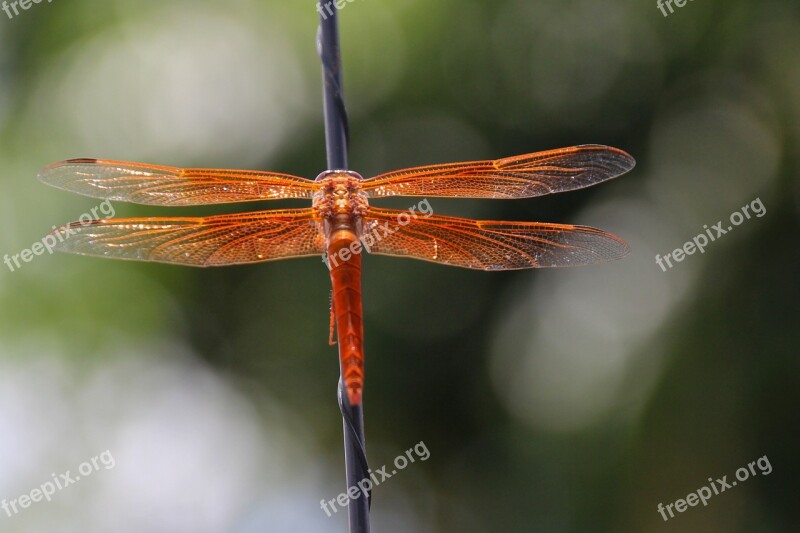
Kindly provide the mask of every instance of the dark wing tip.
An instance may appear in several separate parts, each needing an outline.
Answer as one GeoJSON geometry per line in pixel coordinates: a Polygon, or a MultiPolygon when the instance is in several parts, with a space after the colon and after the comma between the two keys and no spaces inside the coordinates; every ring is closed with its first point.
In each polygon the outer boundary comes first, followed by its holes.
{"type": "Polygon", "coordinates": [[[48,165],[43,168],[38,172],[37,177],[39,180],[47,183],[47,177],[49,172],[62,167],[72,164],[95,164],[100,160],[92,158],[76,158],[56,162],[48,165]]]}
{"type": "Polygon", "coordinates": [[[618,256],[614,259],[620,259],[630,255],[632,250],[628,242],[622,239],[619,239],[618,244],[618,256]]]}
{"type": "Polygon", "coordinates": [[[612,162],[617,167],[618,173],[615,175],[621,175],[633,169],[636,164],[636,160],[627,152],[618,148],[604,145],[594,144],[578,145],[576,148],[585,149],[592,149],[602,153],[608,157],[610,162],[612,162]]]}
{"type": "Polygon", "coordinates": [[[588,248],[592,256],[599,262],[605,262],[618,260],[628,256],[631,252],[631,248],[628,242],[614,234],[593,228],[587,227],[581,227],[587,234],[587,236],[592,235],[591,239],[592,243],[588,248]]]}
{"type": "Polygon", "coordinates": [[[636,159],[627,152],[623,150],[611,147],[608,147],[609,150],[614,152],[616,156],[616,161],[623,171],[623,173],[627,172],[633,169],[636,164],[636,159]]]}
{"type": "Polygon", "coordinates": [[[565,233],[558,238],[553,239],[559,246],[547,251],[552,253],[544,253],[540,258],[540,266],[550,267],[555,266],[577,266],[603,263],[621,259],[631,254],[631,248],[625,240],[611,233],[593,227],[576,225],[571,227],[573,231],[565,233]]]}

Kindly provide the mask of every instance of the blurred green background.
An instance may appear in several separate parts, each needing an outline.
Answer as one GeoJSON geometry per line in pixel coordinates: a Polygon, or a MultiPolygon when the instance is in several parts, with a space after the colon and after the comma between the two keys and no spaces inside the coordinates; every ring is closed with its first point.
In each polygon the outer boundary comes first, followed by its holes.
{"type": "MultiPolygon", "coordinates": [[[[631,174],[591,189],[529,201],[430,201],[436,213],[481,218],[580,223],[611,230],[630,242],[634,253],[616,263],[576,269],[483,273],[376,255],[365,258],[366,424],[370,462],[376,469],[422,440],[432,455],[377,487],[372,514],[374,532],[572,532],[599,531],[797,532],[800,459],[799,267],[800,7],[796,0],[690,2],[665,18],[652,1],[528,0],[355,0],[341,10],[344,82],[352,129],[351,167],[366,176],[418,164],[501,157],[583,143],[607,144],[628,150],[639,162],[631,174]],[[758,198],[767,210],[664,273],[654,261],[758,198]],[[766,455],[773,468],[665,522],[656,510],[766,455]]],[[[66,255],[43,255],[15,270],[0,268],[0,499],[15,498],[108,449],[117,463],[12,516],[0,511],[0,530],[11,532],[279,532],[346,531],[345,512],[327,518],[319,503],[344,491],[336,349],[328,346],[329,279],[321,261],[307,259],[211,270],[118,262],[66,255]]],[[[36,4],[10,19],[0,11],[0,254],[18,254],[55,226],[77,218],[99,202],[46,187],[34,179],[40,166],[70,157],[99,157],[174,165],[267,169],[314,178],[325,166],[319,62],[315,50],[317,16],[314,1],[187,1],[58,0],[36,4]]],[[[241,208],[161,209],[115,204],[117,216],[212,214],[241,208]]],[[[255,208],[303,205],[272,202],[255,208]]],[[[409,206],[405,199],[379,205],[409,206]]]]}

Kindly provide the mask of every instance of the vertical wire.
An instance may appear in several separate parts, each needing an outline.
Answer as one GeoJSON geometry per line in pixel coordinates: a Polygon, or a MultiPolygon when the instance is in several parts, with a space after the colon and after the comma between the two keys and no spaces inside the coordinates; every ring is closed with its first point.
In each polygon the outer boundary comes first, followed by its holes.
{"type": "MultiPolygon", "coordinates": [[[[349,126],[342,88],[340,51],[337,12],[336,8],[327,11],[317,4],[320,15],[320,24],[317,39],[317,49],[322,62],[325,128],[327,164],[329,170],[348,170],[349,126]]],[[[347,488],[357,487],[359,483],[370,478],[370,472],[367,461],[365,445],[363,415],[363,405],[351,406],[344,387],[344,381],[340,375],[338,390],[338,401],[343,418],[344,444],[347,488]]],[[[371,491],[359,491],[357,499],[350,499],[348,507],[350,533],[370,533],[369,512],[372,499],[371,491]]]]}
{"type": "Polygon", "coordinates": [[[324,108],[328,170],[346,170],[348,165],[349,125],[344,100],[341,76],[341,59],[339,41],[337,10],[333,8],[332,15],[326,15],[324,10],[320,10],[320,24],[317,41],[318,52],[322,62],[323,72],[324,108]]]}

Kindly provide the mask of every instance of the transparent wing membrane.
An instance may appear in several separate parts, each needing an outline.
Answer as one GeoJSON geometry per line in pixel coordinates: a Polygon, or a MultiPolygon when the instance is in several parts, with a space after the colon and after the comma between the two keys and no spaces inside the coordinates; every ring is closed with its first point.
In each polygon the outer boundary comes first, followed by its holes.
{"type": "Polygon", "coordinates": [[[364,181],[362,187],[371,197],[401,196],[419,196],[508,199],[532,197],[573,190],[590,186],[623,174],[634,167],[635,160],[624,151],[602,145],[583,145],[578,146],[494,160],[435,165],[412,168],[386,173],[364,181]]]}
{"type": "Polygon", "coordinates": [[[325,249],[325,241],[310,209],[259,212],[198,218],[137,218],[98,220],[85,225],[77,221],[55,230],[50,236],[57,241],[55,249],[64,252],[118,259],[148,261],[205,267],[252,263],[322,254],[325,249]]]}
{"type": "Polygon", "coordinates": [[[44,168],[39,174],[39,180],[55,187],[88,196],[112,200],[142,204],[170,206],[213,204],[289,198],[311,198],[318,187],[312,180],[294,176],[266,172],[235,170],[189,169],[124,162],[89,159],[75,159],[56,163],[44,168]]]}
{"type": "Polygon", "coordinates": [[[442,216],[412,219],[405,227],[398,224],[398,216],[408,212],[371,208],[365,218],[364,231],[372,234],[375,242],[370,246],[371,253],[408,257],[443,264],[481,270],[508,270],[545,267],[574,266],[605,262],[623,257],[629,253],[629,247],[622,239],[601,230],[583,226],[526,222],[484,221],[442,216]],[[387,228],[379,232],[377,228],[387,228]]]}

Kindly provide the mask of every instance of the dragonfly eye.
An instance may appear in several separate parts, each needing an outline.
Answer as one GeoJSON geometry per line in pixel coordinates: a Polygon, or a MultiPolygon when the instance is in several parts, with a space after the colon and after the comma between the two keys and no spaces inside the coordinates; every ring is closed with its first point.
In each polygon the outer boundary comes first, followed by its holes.
{"type": "Polygon", "coordinates": [[[320,182],[324,181],[329,177],[330,177],[334,175],[339,171],[331,170],[326,170],[322,172],[315,178],[314,182],[320,182]]]}
{"type": "Polygon", "coordinates": [[[353,171],[347,170],[325,170],[318,175],[315,179],[316,182],[320,182],[330,177],[334,178],[337,177],[349,177],[354,178],[362,182],[364,178],[358,173],[353,171]]]}
{"type": "Polygon", "coordinates": [[[345,174],[360,181],[363,181],[364,179],[360,174],[354,171],[351,171],[347,170],[349,171],[344,171],[343,174],[345,174]]]}

